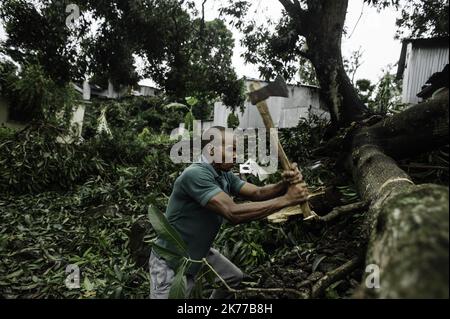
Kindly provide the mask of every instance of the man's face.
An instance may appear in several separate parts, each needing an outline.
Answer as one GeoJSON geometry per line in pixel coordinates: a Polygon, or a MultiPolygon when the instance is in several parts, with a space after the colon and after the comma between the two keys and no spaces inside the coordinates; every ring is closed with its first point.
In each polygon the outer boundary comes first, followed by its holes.
{"type": "MultiPolygon", "coordinates": [[[[214,162],[214,166],[219,169],[223,171],[230,171],[233,167],[236,160],[236,138],[233,133],[229,132],[224,132],[222,140],[222,145],[217,148],[217,151],[221,152],[222,158],[221,163],[214,162]]],[[[214,148],[213,153],[216,151],[214,148]]]]}

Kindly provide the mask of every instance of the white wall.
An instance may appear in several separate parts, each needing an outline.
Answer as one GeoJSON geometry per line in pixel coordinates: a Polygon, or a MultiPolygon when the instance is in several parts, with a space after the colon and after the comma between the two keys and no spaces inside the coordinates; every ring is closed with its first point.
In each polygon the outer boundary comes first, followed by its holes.
{"type": "MultiPolygon", "coordinates": [[[[289,85],[289,98],[275,97],[269,98],[267,102],[272,118],[276,127],[283,128],[296,127],[301,117],[308,118],[308,110],[311,105],[314,114],[322,115],[329,118],[329,114],[320,107],[319,88],[310,86],[297,86],[289,85]]],[[[245,110],[242,115],[238,109],[237,113],[240,123],[239,128],[245,129],[250,128],[264,128],[264,124],[260,115],[256,107],[248,101],[245,104],[245,110]]],[[[221,102],[216,102],[214,106],[214,125],[227,126],[227,120],[228,116],[232,111],[221,102]]],[[[261,86],[268,84],[261,81],[261,86]]],[[[246,84],[247,86],[251,83],[247,80],[246,84]]]]}
{"type": "Polygon", "coordinates": [[[157,94],[157,89],[152,87],[144,86],[140,86],[140,91],[139,93],[144,96],[156,96],[157,94]]]}

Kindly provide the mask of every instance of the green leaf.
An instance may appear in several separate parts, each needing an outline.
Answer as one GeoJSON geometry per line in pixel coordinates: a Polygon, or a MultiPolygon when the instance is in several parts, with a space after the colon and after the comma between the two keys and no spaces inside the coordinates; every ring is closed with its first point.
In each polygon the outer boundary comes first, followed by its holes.
{"type": "Polygon", "coordinates": [[[86,277],[85,276],[83,283],[83,288],[87,291],[92,291],[94,290],[94,286],[92,282],[86,277]]]}
{"type": "Polygon", "coordinates": [[[159,245],[154,242],[151,242],[152,250],[158,255],[166,260],[170,263],[178,266],[182,261],[185,257],[177,253],[170,250],[159,245]]]}
{"type": "Polygon", "coordinates": [[[165,240],[176,250],[175,253],[177,253],[184,257],[188,257],[187,245],[186,244],[175,229],[169,224],[166,218],[157,208],[152,205],[150,205],[148,209],[148,214],[151,225],[152,224],[153,228],[160,238],[165,240]]]}
{"type": "Polygon", "coordinates": [[[188,264],[189,264],[186,260],[177,270],[177,272],[170,289],[168,298],[171,299],[186,299],[187,278],[186,277],[185,272],[188,264]]]}
{"type": "Polygon", "coordinates": [[[190,297],[196,299],[202,299],[203,297],[203,288],[204,284],[203,283],[205,278],[210,270],[210,269],[206,267],[204,266],[206,265],[202,264],[195,281],[194,286],[190,294],[190,297]]]}
{"type": "Polygon", "coordinates": [[[203,297],[203,282],[199,280],[196,280],[191,292],[190,297],[194,299],[202,299],[203,297]]]}
{"type": "Polygon", "coordinates": [[[195,119],[191,111],[185,115],[185,116],[184,120],[185,128],[189,130],[191,130],[193,127],[193,122],[195,119]]]}
{"type": "Polygon", "coordinates": [[[325,255],[319,255],[314,261],[312,267],[312,272],[315,272],[317,269],[319,265],[327,256],[325,255]]]}
{"type": "Polygon", "coordinates": [[[164,107],[168,109],[172,108],[177,109],[189,109],[186,105],[179,103],[171,103],[164,106],[164,107]]]}
{"type": "Polygon", "coordinates": [[[117,287],[114,291],[114,298],[119,299],[120,299],[120,298],[122,294],[122,290],[123,288],[121,287],[117,287]]]}
{"type": "Polygon", "coordinates": [[[4,278],[6,279],[10,279],[20,276],[23,272],[23,270],[21,269],[19,270],[9,274],[4,278]]]}
{"type": "Polygon", "coordinates": [[[191,107],[196,105],[199,101],[196,97],[186,97],[185,99],[187,104],[191,107]]]}

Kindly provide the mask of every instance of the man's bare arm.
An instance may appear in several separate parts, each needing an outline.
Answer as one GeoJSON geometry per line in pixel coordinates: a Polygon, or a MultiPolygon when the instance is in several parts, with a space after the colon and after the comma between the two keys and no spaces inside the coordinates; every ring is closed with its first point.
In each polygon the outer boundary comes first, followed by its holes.
{"type": "Polygon", "coordinates": [[[296,163],[292,163],[292,170],[284,171],[282,175],[284,180],[276,184],[267,185],[262,187],[257,186],[249,183],[244,184],[239,193],[240,196],[246,199],[253,201],[263,201],[275,198],[285,194],[290,184],[295,184],[299,183],[304,179],[300,172],[298,168],[296,163]]]}
{"type": "Polygon", "coordinates": [[[250,183],[245,183],[240,190],[239,194],[242,198],[257,202],[262,201],[268,200],[284,195],[286,191],[289,184],[284,181],[282,181],[276,184],[267,185],[262,187],[259,187],[250,183]]]}
{"type": "Polygon", "coordinates": [[[306,190],[296,187],[290,187],[285,195],[269,200],[265,201],[236,204],[228,194],[221,192],[211,199],[206,206],[209,209],[221,215],[234,224],[238,224],[260,219],[261,219],[285,207],[292,206],[301,203],[307,199],[307,194],[306,190]]]}

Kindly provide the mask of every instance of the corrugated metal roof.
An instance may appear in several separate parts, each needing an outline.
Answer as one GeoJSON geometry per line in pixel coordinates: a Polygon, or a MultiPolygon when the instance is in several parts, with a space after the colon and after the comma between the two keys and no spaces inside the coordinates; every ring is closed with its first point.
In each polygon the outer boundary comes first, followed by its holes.
{"type": "MultiPolygon", "coordinates": [[[[304,84],[300,83],[296,84],[291,84],[287,83],[288,87],[290,86],[297,87],[306,87],[314,89],[320,89],[320,87],[316,85],[304,84]]],[[[267,81],[260,79],[249,77],[244,77],[244,80],[247,82],[255,82],[268,83],[267,81]]]]}
{"type": "Polygon", "coordinates": [[[411,38],[402,40],[402,48],[398,64],[397,75],[397,79],[401,79],[403,77],[407,60],[407,49],[409,45],[415,48],[420,48],[418,47],[427,48],[449,48],[449,37],[436,37],[434,38],[417,38],[415,39],[411,38]]]}

